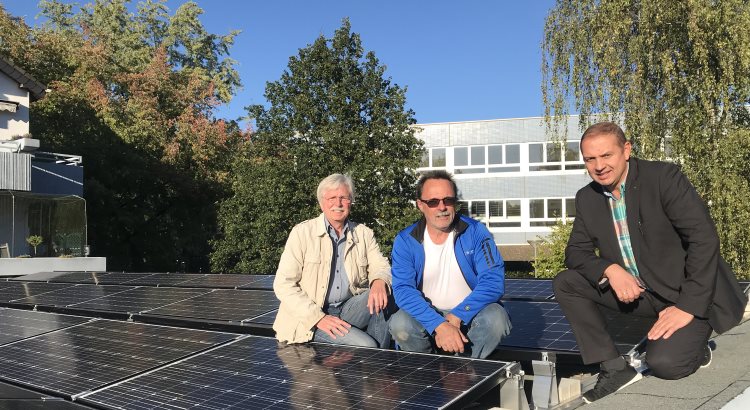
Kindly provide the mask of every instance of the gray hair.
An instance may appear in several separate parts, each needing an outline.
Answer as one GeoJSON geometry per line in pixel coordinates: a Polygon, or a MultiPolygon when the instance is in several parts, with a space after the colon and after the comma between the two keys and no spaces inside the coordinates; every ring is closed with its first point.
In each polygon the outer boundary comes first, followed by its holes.
{"type": "Polygon", "coordinates": [[[319,184],[317,190],[317,198],[319,203],[323,203],[323,196],[326,191],[337,189],[343,185],[349,190],[352,202],[354,202],[355,194],[354,184],[352,178],[344,174],[334,173],[323,179],[319,184]]]}

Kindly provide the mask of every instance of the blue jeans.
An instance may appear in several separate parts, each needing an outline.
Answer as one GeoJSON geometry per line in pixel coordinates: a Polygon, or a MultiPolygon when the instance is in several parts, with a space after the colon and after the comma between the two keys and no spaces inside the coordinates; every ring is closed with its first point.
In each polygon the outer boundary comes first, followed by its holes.
{"type": "MultiPolygon", "coordinates": [[[[469,340],[462,355],[477,358],[486,358],[496,347],[500,343],[501,339],[509,334],[512,327],[508,314],[500,304],[494,303],[488,305],[479,312],[468,325],[462,325],[462,330],[469,340]]],[[[407,351],[428,353],[435,352],[434,339],[418,321],[405,311],[401,309],[392,316],[389,323],[391,334],[402,350],[407,351]]],[[[450,311],[437,311],[444,316],[450,311]]]]}
{"type": "Polygon", "coordinates": [[[369,294],[369,289],[361,294],[353,296],[341,305],[336,307],[329,307],[326,313],[330,315],[338,317],[351,325],[348,333],[343,336],[338,336],[334,339],[323,331],[316,328],[314,332],[313,341],[320,342],[367,347],[377,347],[386,348],[390,343],[390,335],[388,331],[388,322],[385,309],[377,314],[370,315],[367,305],[369,294]]]}

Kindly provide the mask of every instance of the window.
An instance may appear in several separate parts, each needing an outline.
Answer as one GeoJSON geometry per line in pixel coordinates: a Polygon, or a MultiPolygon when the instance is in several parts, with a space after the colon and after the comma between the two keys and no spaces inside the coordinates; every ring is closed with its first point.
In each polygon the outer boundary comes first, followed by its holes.
{"type": "Polygon", "coordinates": [[[470,216],[475,219],[482,220],[486,218],[486,201],[471,201],[470,212],[470,216]]]}
{"type": "Polygon", "coordinates": [[[540,171],[582,169],[584,168],[579,148],[579,141],[571,141],[564,144],[556,142],[540,143],[533,143],[529,144],[529,160],[530,164],[529,171],[540,171]]]}
{"type": "Polygon", "coordinates": [[[471,147],[454,147],[453,152],[453,156],[454,174],[464,174],[485,173],[485,146],[473,146],[471,147]]]}
{"type": "Polygon", "coordinates": [[[488,146],[488,173],[509,172],[520,172],[520,144],[507,144],[505,145],[492,145],[488,146]]]}
{"type": "Polygon", "coordinates": [[[558,219],[562,218],[562,216],[571,217],[575,217],[575,202],[574,198],[549,198],[545,199],[530,199],[529,202],[530,227],[549,226],[553,226],[558,219]]]}
{"type": "Polygon", "coordinates": [[[529,171],[537,171],[560,170],[562,169],[561,159],[562,149],[561,145],[557,143],[531,143],[529,146],[529,163],[530,161],[529,171]]]}
{"type": "Polygon", "coordinates": [[[489,215],[488,224],[490,228],[521,227],[520,200],[489,200],[489,215]]]}
{"type": "Polygon", "coordinates": [[[422,156],[420,163],[420,168],[444,168],[446,165],[446,148],[431,148],[423,151],[422,156]]]}

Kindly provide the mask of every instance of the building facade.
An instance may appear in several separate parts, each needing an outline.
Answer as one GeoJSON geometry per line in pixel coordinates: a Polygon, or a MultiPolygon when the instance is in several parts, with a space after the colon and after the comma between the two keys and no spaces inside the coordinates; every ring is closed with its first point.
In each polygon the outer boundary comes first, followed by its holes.
{"type": "Polygon", "coordinates": [[[87,249],[86,205],[83,196],[83,170],[81,156],[58,154],[38,151],[40,140],[33,138],[29,131],[30,103],[44,97],[47,88],[4,57],[0,56],[0,244],[5,256],[85,256],[87,249]],[[26,242],[30,236],[40,236],[44,241],[35,247],[26,242]]]}
{"type": "Polygon", "coordinates": [[[579,149],[580,131],[577,116],[569,116],[567,123],[567,141],[556,140],[548,134],[543,119],[539,117],[444,123],[418,124],[416,136],[424,141],[425,151],[419,171],[443,169],[454,174],[459,190],[458,194],[462,204],[461,211],[485,223],[493,235],[504,258],[510,261],[533,261],[536,244],[549,233],[557,220],[575,218],[575,192],[591,181],[585,170],[579,149]]]}

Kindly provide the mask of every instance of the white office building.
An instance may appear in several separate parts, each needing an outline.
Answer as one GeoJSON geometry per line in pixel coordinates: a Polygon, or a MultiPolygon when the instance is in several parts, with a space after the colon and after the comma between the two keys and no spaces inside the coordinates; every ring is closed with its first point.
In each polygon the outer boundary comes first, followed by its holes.
{"type": "Polygon", "coordinates": [[[454,174],[462,203],[462,211],[485,223],[494,236],[496,242],[506,260],[533,260],[535,243],[547,235],[557,220],[563,217],[575,218],[574,196],[577,190],[592,181],[585,171],[579,148],[580,132],[577,116],[570,116],[567,121],[568,135],[566,142],[557,140],[548,134],[542,117],[444,123],[418,124],[416,136],[424,141],[425,153],[419,171],[444,169],[454,174]]]}

